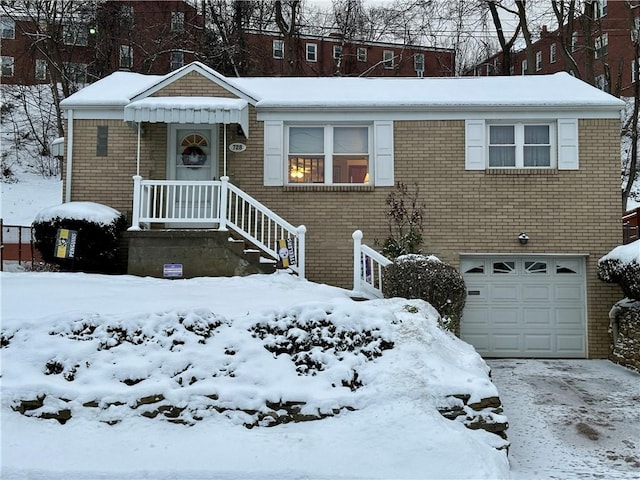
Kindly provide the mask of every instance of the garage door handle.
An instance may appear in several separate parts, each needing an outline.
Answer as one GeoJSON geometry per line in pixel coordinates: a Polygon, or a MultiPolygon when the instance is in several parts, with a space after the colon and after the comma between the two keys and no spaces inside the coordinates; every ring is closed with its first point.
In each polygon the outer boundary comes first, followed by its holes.
{"type": "Polygon", "coordinates": [[[478,290],[469,290],[468,293],[468,295],[480,295],[480,291],[478,290]]]}

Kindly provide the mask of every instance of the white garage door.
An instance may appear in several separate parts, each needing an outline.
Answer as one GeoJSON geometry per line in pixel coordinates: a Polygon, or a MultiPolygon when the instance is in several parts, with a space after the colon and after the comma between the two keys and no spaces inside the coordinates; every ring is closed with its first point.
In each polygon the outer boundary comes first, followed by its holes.
{"type": "Polygon", "coordinates": [[[564,256],[502,256],[466,256],[461,258],[461,272],[465,280],[468,295],[461,323],[461,338],[474,346],[481,355],[489,357],[563,357],[586,358],[585,270],[584,257],[564,256]]]}

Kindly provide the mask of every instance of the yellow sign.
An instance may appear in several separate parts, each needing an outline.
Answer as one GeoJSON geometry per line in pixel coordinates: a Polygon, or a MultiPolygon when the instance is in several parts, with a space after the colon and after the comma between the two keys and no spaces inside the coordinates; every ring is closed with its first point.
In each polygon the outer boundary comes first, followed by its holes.
{"type": "Polygon", "coordinates": [[[55,246],[54,256],[60,258],[75,258],[75,253],[77,238],[77,231],[65,229],[58,229],[55,246]]]}
{"type": "Polygon", "coordinates": [[[277,241],[278,245],[278,254],[280,259],[282,263],[282,268],[287,268],[292,265],[295,265],[296,263],[295,255],[293,247],[293,243],[291,239],[281,239],[277,241]]]}

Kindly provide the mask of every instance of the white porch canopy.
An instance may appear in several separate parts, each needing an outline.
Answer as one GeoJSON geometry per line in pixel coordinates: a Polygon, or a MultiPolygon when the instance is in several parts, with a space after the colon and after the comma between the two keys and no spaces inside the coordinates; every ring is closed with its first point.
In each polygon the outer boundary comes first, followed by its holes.
{"type": "Polygon", "coordinates": [[[223,124],[231,124],[235,123],[241,126],[245,136],[249,136],[248,102],[243,99],[238,99],[214,97],[149,97],[132,102],[124,107],[124,120],[136,122],[166,123],[223,124]]]}

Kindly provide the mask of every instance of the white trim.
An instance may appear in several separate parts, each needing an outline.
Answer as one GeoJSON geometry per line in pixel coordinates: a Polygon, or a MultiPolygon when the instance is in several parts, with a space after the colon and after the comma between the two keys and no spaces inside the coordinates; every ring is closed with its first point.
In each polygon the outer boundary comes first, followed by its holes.
{"type": "Polygon", "coordinates": [[[68,123],[66,136],[67,142],[66,171],[65,188],[65,203],[71,202],[72,168],[73,170],[73,147],[74,125],[74,110],[70,108],[67,112],[68,123]]]}
{"type": "Polygon", "coordinates": [[[344,108],[326,109],[311,107],[300,109],[257,109],[257,121],[281,120],[288,122],[320,122],[345,121],[349,122],[385,120],[389,121],[406,120],[422,121],[427,120],[457,120],[461,121],[477,119],[492,120],[547,120],[551,118],[612,119],[620,120],[620,109],[602,108],[593,107],[586,110],[582,107],[573,109],[566,108],[562,109],[524,106],[516,108],[503,109],[499,106],[478,108],[460,105],[453,108],[441,107],[426,107],[418,106],[414,107],[366,108],[344,108]]]}

